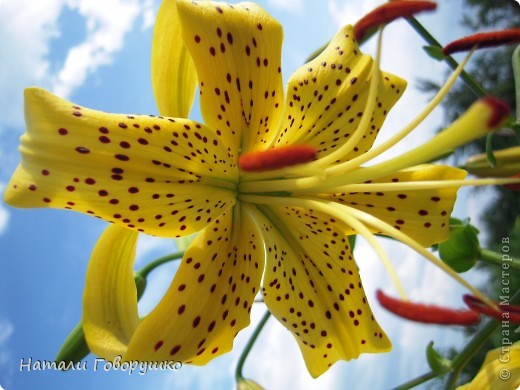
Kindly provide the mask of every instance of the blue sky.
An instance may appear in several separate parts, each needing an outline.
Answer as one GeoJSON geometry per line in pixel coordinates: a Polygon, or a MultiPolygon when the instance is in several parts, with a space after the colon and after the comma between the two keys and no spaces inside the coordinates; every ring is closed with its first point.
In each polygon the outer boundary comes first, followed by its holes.
{"type": "MultiPolygon", "coordinates": [[[[153,23],[160,0],[44,0],[37,2],[26,0],[0,0],[0,190],[4,187],[19,160],[17,149],[18,139],[24,130],[22,92],[29,85],[42,86],[81,105],[110,112],[133,113],[157,113],[150,85],[149,62],[153,23]]],[[[234,352],[218,358],[206,367],[184,367],[179,371],[151,372],[144,376],[118,372],[93,371],[92,359],[86,372],[19,372],[21,359],[52,360],[66,336],[81,316],[81,303],[86,266],[91,250],[106,223],[83,215],[57,210],[17,210],[0,203],[0,367],[0,386],[7,389],[52,388],[71,388],[80,389],[120,387],[132,388],[209,388],[228,389],[234,387],[233,371],[241,349],[252,330],[251,326],[237,337],[234,352]]],[[[394,386],[427,370],[424,354],[425,345],[431,340],[441,347],[460,344],[461,334],[433,326],[427,327],[403,322],[384,312],[375,304],[373,290],[379,287],[395,294],[388,277],[371,249],[359,244],[356,254],[364,283],[376,315],[394,343],[394,350],[389,354],[364,356],[356,361],[339,363],[316,381],[307,374],[295,342],[284,328],[272,319],[267,325],[250,357],[244,373],[269,389],[298,388],[340,389],[347,383],[354,389],[383,389],[394,386]]],[[[307,55],[329,39],[341,25],[354,21],[383,1],[305,0],[265,0],[258,2],[284,25],[283,69],[285,79],[302,63],[307,55]]],[[[406,23],[402,21],[391,26],[385,33],[383,68],[409,80],[408,91],[391,114],[383,129],[382,138],[403,126],[427,100],[414,87],[416,78],[428,76],[442,81],[446,67],[427,58],[422,51],[420,40],[406,23]]],[[[410,296],[417,300],[442,304],[461,305],[449,299],[463,291],[448,278],[406,248],[385,243],[410,296]]],[[[459,2],[440,1],[440,11],[420,18],[443,43],[458,36],[459,2]]],[[[176,265],[167,265],[150,276],[148,290],[139,305],[143,313],[151,310],[166,289],[176,269],[176,265]]],[[[137,269],[157,257],[176,249],[173,241],[142,236],[138,248],[137,269]]],[[[424,142],[441,123],[442,113],[438,109],[411,138],[396,147],[394,154],[424,142]]],[[[463,193],[456,209],[457,217],[471,216],[474,202],[463,193]]],[[[258,321],[264,310],[260,305],[253,308],[253,324],[258,321]]],[[[372,41],[363,50],[374,53],[372,41]]],[[[480,275],[470,274],[470,278],[478,280],[480,275]]]]}

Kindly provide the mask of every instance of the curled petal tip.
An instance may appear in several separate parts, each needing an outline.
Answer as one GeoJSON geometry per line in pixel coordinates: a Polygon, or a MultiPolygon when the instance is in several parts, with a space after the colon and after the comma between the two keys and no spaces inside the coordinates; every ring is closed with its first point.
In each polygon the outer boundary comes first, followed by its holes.
{"type": "Polygon", "coordinates": [[[478,312],[471,310],[456,310],[432,305],[428,305],[404,301],[399,300],[386,295],[380,290],[376,290],[376,296],[379,302],[384,308],[400,317],[408,319],[417,322],[442,325],[473,325],[479,323],[480,317],[478,312]]]}
{"type": "Polygon", "coordinates": [[[264,151],[250,152],[246,153],[239,158],[239,165],[242,170],[248,172],[258,172],[283,168],[309,162],[315,160],[317,155],[317,151],[313,146],[307,145],[294,145],[292,146],[278,147],[264,151]]]}
{"type": "Polygon", "coordinates": [[[359,41],[369,34],[375,29],[379,27],[387,24],[401,17],[410,17],[419,12],[433,10],[437,7],[436,3],[429,1],[420,1],[409,0],[405,1],[392,1],[384,4],[370,12],[358,21],[354,27],[355,38],[359,41]]]}
{"type": "Polygon", "coordinates": [[[500,303],[498,306],[498,309],[494,309],[485,304],[482,300],[475,296],[467,294],[463,296],[463,300],[469,308],[475,311],[486,315],[496,319],[497,321],[507,320],[515,324],[520,324],[520,306],[512,305],[507,303],[505,304],[500,303]]]}
{"type": "Polygon", "coordinates": [[[503,100],[492,96],[487,96],[483,98],[482,97],[481,102],[489,106],[492,110],[492,114],[489,119],[487,124],[490,129],[495,129],[509,116],[510,110],[509,104],[503,100]]]}
{"type": "Polygon", "coordinates": [[[447,56],[457,52],[469,51],[475,46],[481,48],[492,47],[520,42],[520,28],[506,30],[482,33],[475,34],[452,42],[445,46],[442,51],[445,56],[447,56]]]}

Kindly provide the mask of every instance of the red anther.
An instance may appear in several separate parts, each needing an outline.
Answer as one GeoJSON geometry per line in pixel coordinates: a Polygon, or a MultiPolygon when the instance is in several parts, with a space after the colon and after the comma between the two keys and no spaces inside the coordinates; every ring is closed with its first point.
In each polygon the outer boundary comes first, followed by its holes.
{"type": "Polygon", "coordinates": [[[509,104],[503,100],[492,96],[487,96],[479,100],[488,105],[493,109],[493,113],[487,124],[489,128],[493,129],[496,127],[504,120],[509,116],[510,110],[509,104]]]}
{"type": "Polygon", "coordinates": [[[354,26],[354,32],[355,38],[359,41],[379,27],[387,24],[401,17],[405,18],[410,17],[419,12],[433,10],[437,7],[436,3],[429,1],[404,1],[392,1],[384,4],[378,7],[360,19],[354,26]]]}
{"type": "MultiPolygon", "coordinates": [[[[515,191],[520,191],[520,183],[515,183],[513,184],[505,184],[504,187],[510,190],[515,191]]],[[[519,174],[514,175],[510,178],[520,178],[520,172],[519,174]]]]}
{"type": "Polygon", "coordinates": [[[399,316],[416,322],[445,325],[473,325],[479,323],[480,317],[478,312],[471,310],[458,310],[404,301],[399,300],[386,295],[380,290],[376,290],[376,296],[380,304],[389,311],[399,316]]]}
{"type": "Polygon", "coordinates": [[[242,170],[249,172],[257,172],[283,168],[312,161],[316,159],[317,153],[316,149],[312,146],[308,145],[294,145],[292,146],[287,146],[279,147],[259,152],[249,152],[239,157],[239,165],[242,170]]]}
{"type": "Polygon", "coordinates": [[[464,295],[463,299],[467,306],[471,309],[496,319],[500,321],[506,320],[514,324],[520,324],[520,306],[507,304],[497,304],[499,310],[494,309],[485,304],[482,300],[477,297],[470,295],[464,295]]]}
{"type": "Polygon", "coordinates": [[[515,28],[506,30],[482,33],[478,33],[452,42],[445,46],[442,51],[445,56],[458,52],[471,50],[476,44],[478,49],[483,48],[515,43],[520,41],[520,28],[515,28]]]}

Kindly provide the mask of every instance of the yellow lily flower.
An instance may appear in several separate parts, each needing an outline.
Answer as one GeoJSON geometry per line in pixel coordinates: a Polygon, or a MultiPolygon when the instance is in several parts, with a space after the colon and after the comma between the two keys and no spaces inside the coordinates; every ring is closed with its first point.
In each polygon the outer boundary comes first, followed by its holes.
{"type": "Polygon", "coordinates": [[[487,353],[486,358],[480,370],[473,380],[469,383],[458,387],[457,390],[485,390],[489,389],[498,390],[508,390],[517,389],[520,385],[520,342],[517,342],[510,347],[502,347],[492,350],[487,353]]]}
{"type": "Polygon", "coordinates": [[[424,163],[499,126],[504,113],[501,104],[490,98],[479,102],[450,127],[425,144],[401,156],[367,167],[360,166],[405,137],[438,103],[448,87],[412,123],[381,146],[371,148],[387,114],[405,90],[405,80],[379,70],[378,61],[360,52],[350,26],[343,27],[319,56],[296,71],[287,85],[285,103],[281,72],[282,27],[260,7],[251,3],[232,5],[225,3],[164,0],[155,27],[152,60],[152,82],[161,116],[109,114],[81,107],[34,87],[25,91],[26,132],[21,139],[22,161],[6,189],[5,201],[15,207],[54,207],[86,213],[112,223],[99,240],[89,264],[84,300],[84,332],[92,352],[109,360],[121,354],[124,360],[156,361],[175,360],[200,365],[231,349],[236,334],[249,324],[252,302],[260,290],[270,311],[296,338],[311,376],[318,377],[339,359],[349,360],[363,353],[388,351],[392,345],[371,312],[348,242],[348,234],[358,233],[365,237],[383,258],[387,258],[372,234],[377,231],[397,238],[442,266],[425,248],[448,238],[448,221],[459,186],[478,183],[464,180],[465,171],[450,167],[424,163]],[[186,252],[174,280],[159,305],[140,322],[132,273],[137,232],[166,237],[179,237],[200,232],[186,252]],[[187,119],[198,79],[203,124],[187,119]],[[301,150],[313,150],[313,154],[301,159],[301,150]],[[270,160],[269,170],[261,169],[270,160]]]}

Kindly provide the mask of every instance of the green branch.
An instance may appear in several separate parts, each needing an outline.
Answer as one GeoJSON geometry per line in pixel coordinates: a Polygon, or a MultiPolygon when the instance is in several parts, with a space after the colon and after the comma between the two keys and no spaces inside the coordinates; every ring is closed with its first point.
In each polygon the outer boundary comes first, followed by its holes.
{"type": "Polygon", "coordinates": [[[428,381],[437,377],[438,375],[432,371],[429,372],[424,374],[394,388],[393,390],[407,390],[424,383],[428,381]]]}
{"type": "Polygon", "coordinates": [[[242,374],[242,370],[246,359],[256,340],[265,325],[271,314],[268,310],[267,310],[254,331],[244,349],[238,361],[235,373],[235,377],[237,384],[241,380],[245,380],[242,374]]]}
{"type": "Polygon", "coordinates": [[[493,251],[486,249],[481,249],[480,251],[479,258],[483,261],[497,265],[502,267],[505,264],[515,272],[520,272],[520,259],[509,255],[505,253],[503,254],[493,251]]]}
{"type": "MultiPolygon", "coordinates": [[[[429,45],[442,49],[442,46],[416,18],[412,17],[407,19],[408,22],[412,27],[429,45]]],[[[466,85],[471,92],[478,98],[488,95],[488,92],[470,75],[466,72],[462,71],[460,78],[466,85]]],[[[444,60],[450,67],[453,71],[457,68],[459,64],[452,56],[445,56],[444,60]]]]}

